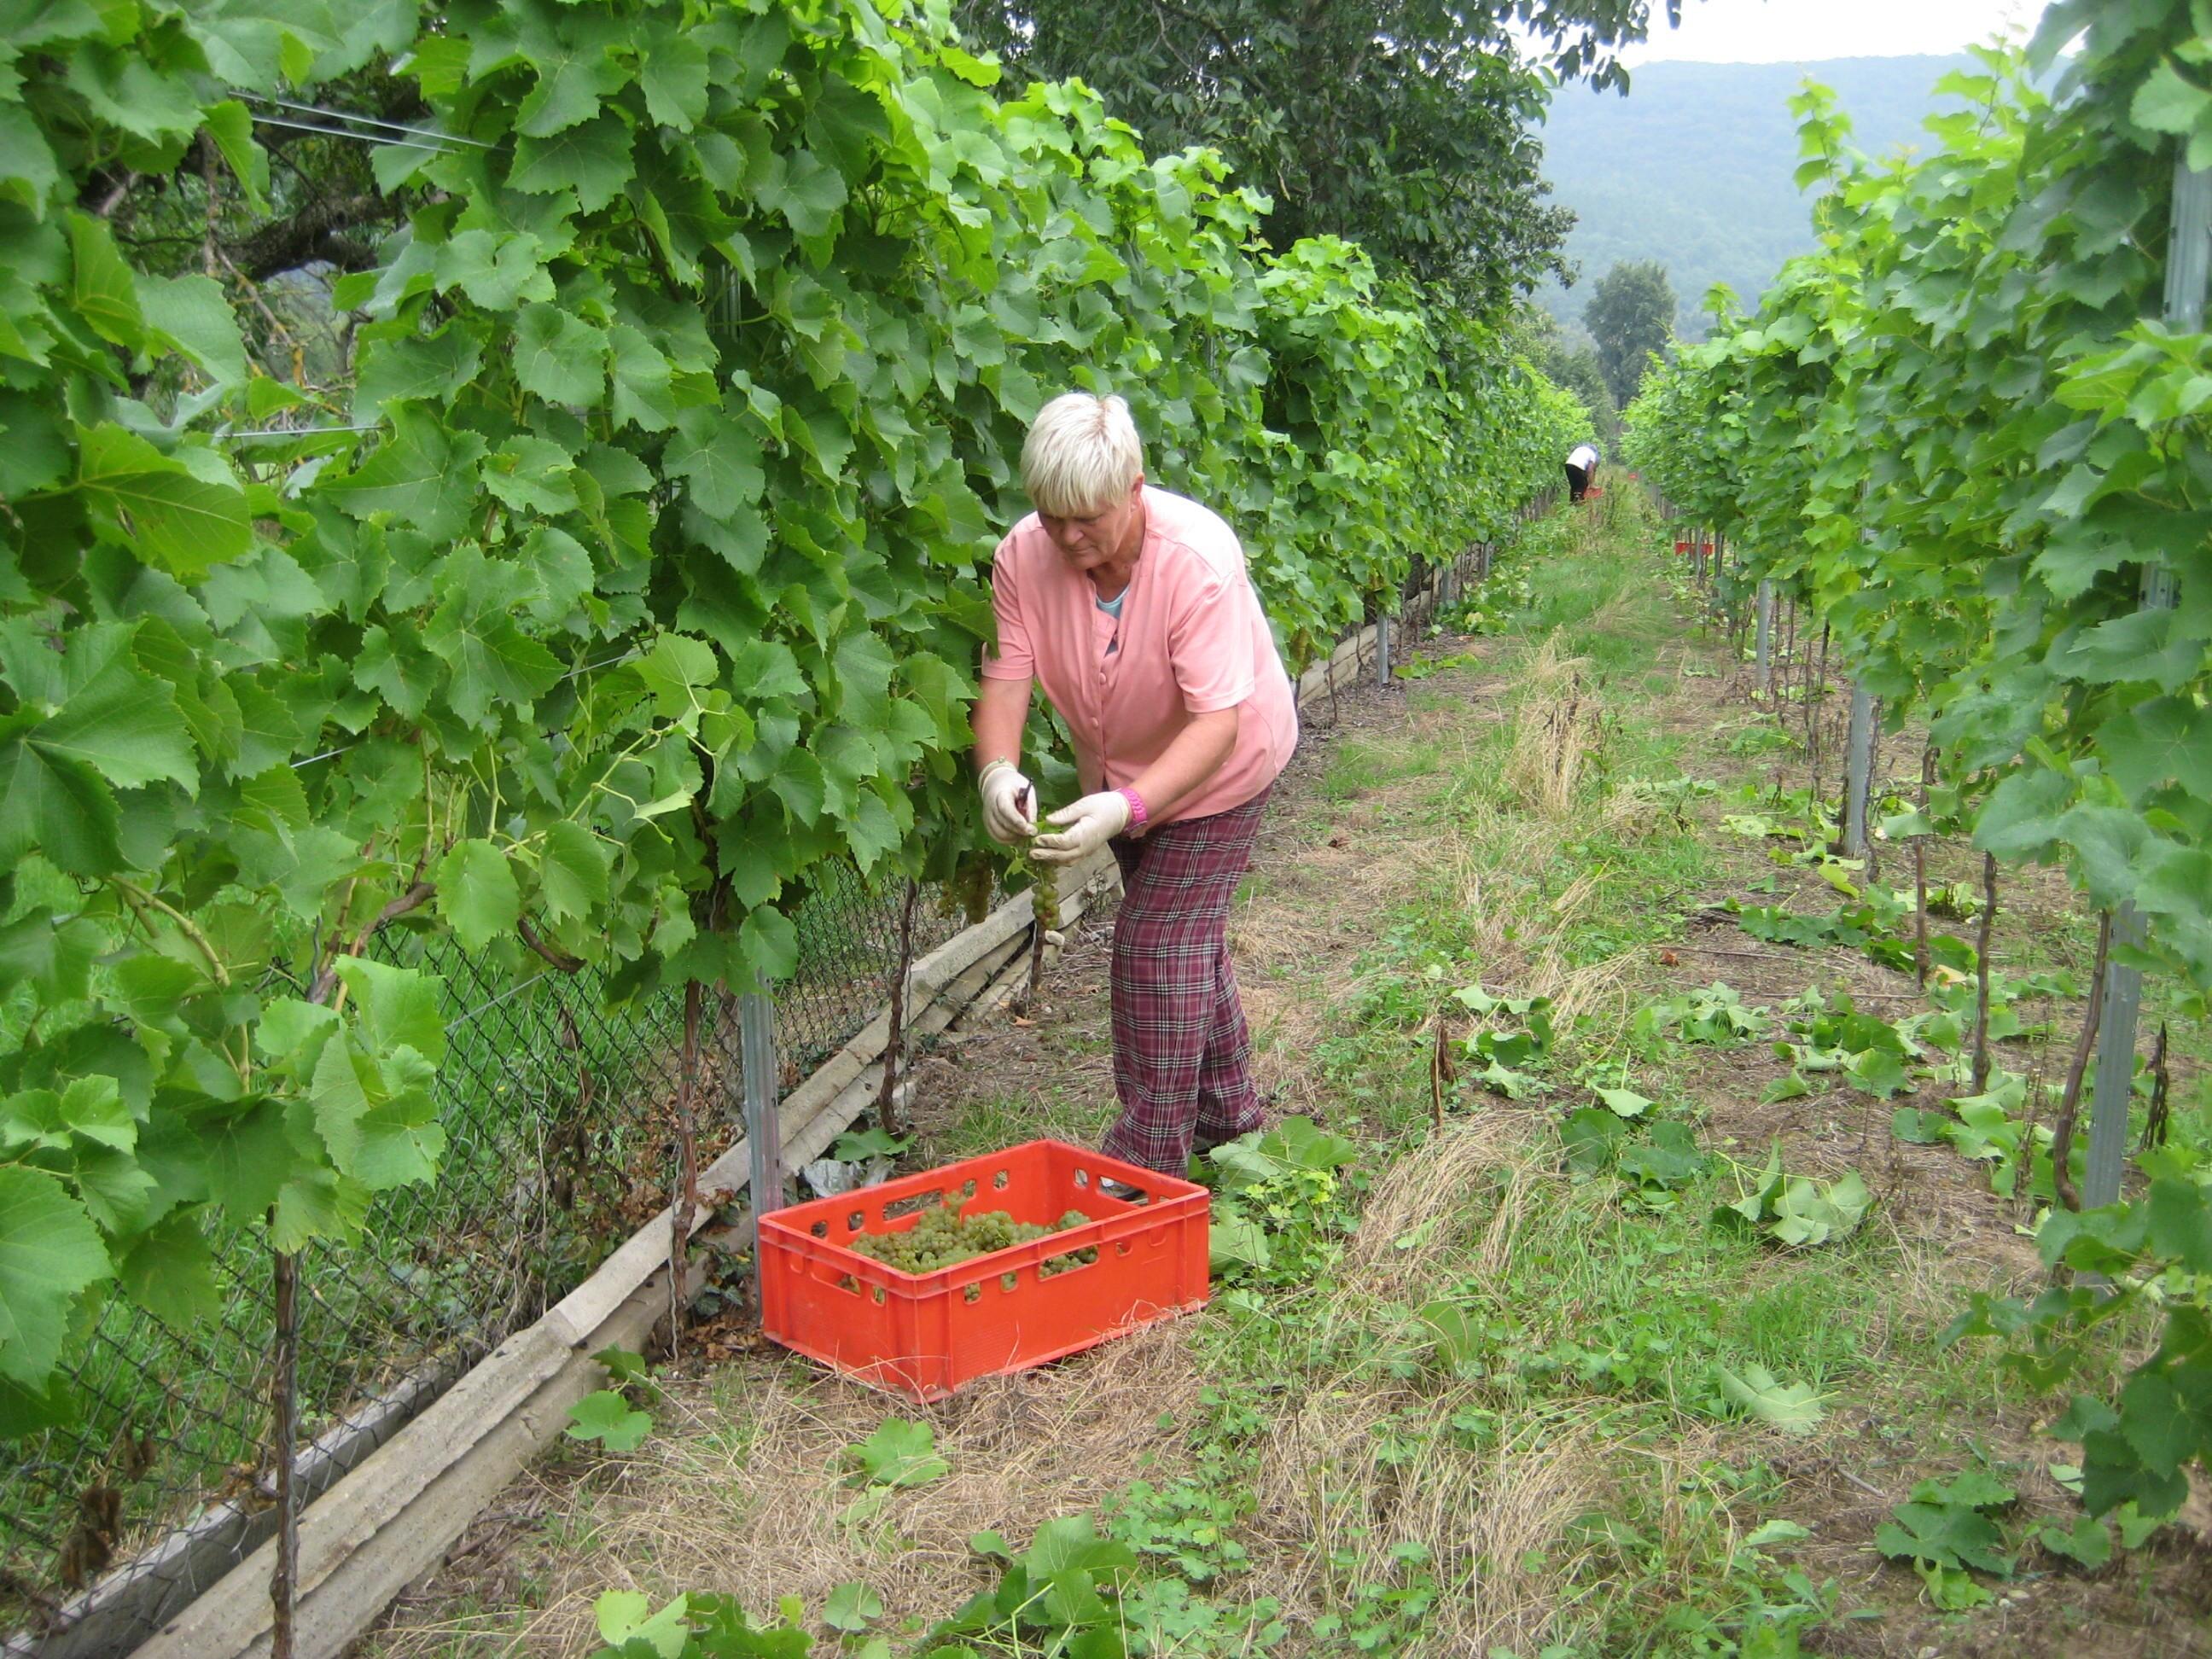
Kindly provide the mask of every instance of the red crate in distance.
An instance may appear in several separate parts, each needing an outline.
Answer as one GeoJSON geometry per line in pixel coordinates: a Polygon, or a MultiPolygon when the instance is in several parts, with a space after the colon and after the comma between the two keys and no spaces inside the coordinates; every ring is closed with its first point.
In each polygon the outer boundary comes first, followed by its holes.
{"type": "Polygon", "coordinates": [[[773,1340],[875,1387],[925,1401],[942,1398],[976,1378],[1036,1366],[1204,1304],[1208,1296],[1210,1195],[1202,1187],[1064,1143],[1042,1139],[846,1194],[788,1206],[760,1218],[758,1247],[763,1332],[773,1340]],[[1006,1211],[1018,1222],[1049,1225],[1072,1209],[1090,1217],[1088,1224],[923,1274],[911,1275],[853,1251],[849,1242],[859,1233],[904,1231],[923,1210],[949,1198],[967,1212],[1006,1211]],[[1088,1250],[1096,1256],[1040,1276],[1042,1264],[1088,1250]],[[1102,1179],[1138,1189],[1136,1200],[1108,1195],[1102,1179]]]}
{"type": "Polygon", "coordinates": [[[1677,540],[1674,544],[1674,550],[1677,555],[1686,556],[1689,555],[1692,550],[1692,544],[1686,540],[1677,540]]]}

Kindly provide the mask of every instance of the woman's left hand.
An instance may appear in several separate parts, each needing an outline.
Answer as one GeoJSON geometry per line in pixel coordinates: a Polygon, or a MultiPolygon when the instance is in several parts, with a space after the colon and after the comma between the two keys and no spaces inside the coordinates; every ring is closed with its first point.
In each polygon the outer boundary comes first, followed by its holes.
{"type": "Polygon", "coordinates": [[[1046,823],[1066,826],[1060,831],[1037,835],[1030,845],[1029,856],[1036,861],[1057,865],[1073,864],[1092,852],[1127,828],[1132,813],[1128,800],[1119,790],[1087,794],[1067,806],[1048,815],[1046,823]]]}

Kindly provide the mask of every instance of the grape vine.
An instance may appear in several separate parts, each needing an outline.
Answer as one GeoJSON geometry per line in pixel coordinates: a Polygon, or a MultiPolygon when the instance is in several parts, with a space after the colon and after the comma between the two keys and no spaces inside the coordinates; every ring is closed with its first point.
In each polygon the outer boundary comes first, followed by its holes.
{"type": "Polygon", "coordinates": [[[433,978],[362,955],[380,930],[442,930],[496,967],[603,965],[620,992],[781,979],[797,960],[792,912],[825,861],[942,879],[975,842],[961,751],[988,604],[978,563],[1020,503],[1010,465],[1025,420],[1058,387],[1109,379],[1139,405],[1162,482],[1215,502],[1237,523],[1289,653],[1303,660],[1425,557],[1498,531],[1579,429],[1580,407],[1518,362],[1491,322],[1431,311],[1329,238],[1271,253],[1252,240],[1256,201],[1204,152],[1150,159],[1079,86],[1041,85],[1005,103],[935,3],[459,0],[426,16],[411,0],[244,13],[202,0],[102,7],[56,0],[0,23],[0,1431],[20,1432],[71,1410],[55,1368],[114,1292],[183,1323],[212,1313],[211,1229],[258,1229],[277,1252],[357,1235],[373,1194],[433,1177],[444,1146],[430,1088],[445,1042],[433,978]],[[372,269],[338,278],[327,296],[354,354],[327,384],[214,232],[306,187],[270,161],[265,97],[347,99],[366,87],[407,95],[418,137],[370,155],[387,228],[372,269]]]}
{"type": "MultiPolygon", "coordinates": [[[[1930,811],[1971,823],[1975,846],[2004,861],[2061,862],[2094,909],[2133,906],[2148,925],[2144,946],[2115,957],[2173,975],[2199,1016],[2212,985],[2212,500],[2205,485],[2212,338],[2160,321],[2177,162],[2212,164],[2211,52],[2183,0],[2115,7],[2061,0],[2026,52],[1993,48],[1942,85],[1966,107],[1929,121],[1932,152],[1875,164],[1848,149],[1848,124],[1817,87],[1796,102],[1820,248],[1788,266],[1748,318],[1717,291],[1714,337],[1656,370],[1628,416],[1630,458],[1692,519],[1717,526],[1746,554],[1745,574],[1797,594],[1832,628],[1848,672],[1883,700],[1891,722],[1925,717],[1945,770],[1930,811]]],[[[2148,1200],[2045,1224],[2047,1261],[2115,1273],[2124,1294],[2160,1308],[2166,1341],[2107,1403],[2083,1397],[2067,1420],[2085,1445],[2086,1490],[2099,1513],[2129,1498],[2169,1514],[2189,1464],[2212,1455],[2212,1351],[2208,1352],[2202,1172],[2163,1149],[2144,1155],[2148,1200]]],[[[2038,1328],[2049,1384],[2086,1363],[2080,1333],[2110,1317],[2108,1302],[2081,1290],[1978,1318],[1975,1329],[2038,1328]]]]}

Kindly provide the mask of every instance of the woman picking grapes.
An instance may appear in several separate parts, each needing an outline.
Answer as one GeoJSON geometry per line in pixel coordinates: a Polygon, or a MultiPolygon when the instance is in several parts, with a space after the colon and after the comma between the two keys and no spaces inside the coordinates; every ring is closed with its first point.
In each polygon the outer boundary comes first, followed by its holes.
{"type": "Polygon", "coordinates": [[[1125,895],[1115,932],[1110,984],[1115,1082],[1122,1112],[1103,1142],[1108,1155],[1180,1176],[1190,1155],[1261,1126],[1263,1113],[1249,1073],[1250,1042],[1225,941],[1228,902],[1249,859],[1264,802],[1297,738],[1295,700],[1233,531],[1205,506],[1146,484],[1139,439],[1122,398],[1072,392],[1049,401],[1035,420],[1020,457],[1023,484],[1035,508],[998,546],[992,580],[999,645],[985,655],[973,722],[984,823],[1002,844],[1029,838],[1032,861],[1065,866],[1109,844],[1121,868],[1125,895]],[[1082,797],[1048,816],[1041,835],[1018,760],[1033,685],[1038,682],[1073,735],[1082,797]]]}

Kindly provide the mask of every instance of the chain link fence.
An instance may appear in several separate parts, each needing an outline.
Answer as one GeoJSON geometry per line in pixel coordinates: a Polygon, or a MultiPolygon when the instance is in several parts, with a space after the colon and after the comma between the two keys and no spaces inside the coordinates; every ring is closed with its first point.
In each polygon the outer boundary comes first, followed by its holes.
{"type": "MultiPolygon", "coordinates": [[[[436,1085],[447,1147],[435,1182],[377,1194],[355,1247],[314,1244],[299,1259],[298,1503],[324,1491],[505,1338],[536,1321],[668,1201],[683,1021],[681,990],[618,1004],[594,970],[566,975],[527,956],[519,969],[395,926],[374,947],[386,959],[441,976],[449,1049],[436,1085]]],[[[112,1296],[66,1383],[77,1419],[0,1447],[0,1653],[53,1659],[127,1651],[244,1558],[267,1534],[276,1490],[271,1450],[276,1322],[273,1257],[258,1232],[211,1233],[221,1321],[174,1325],[112,1296]]],[[[781,1077],[787,1090],[855,1034],[884,1000],[896,962],[902,883],[872,883],[841,864],[825,869],[798,915],[800,964],[775,997],[781,1077]]],[[[698,1111],[702,1160],[737,1138],[742,1056],[735,1006],[713,1000],[703,1038],[698,1111]]],[[[965,922],[926,892],[914,922],[915,957],[954,935],[965,922]]]]}

